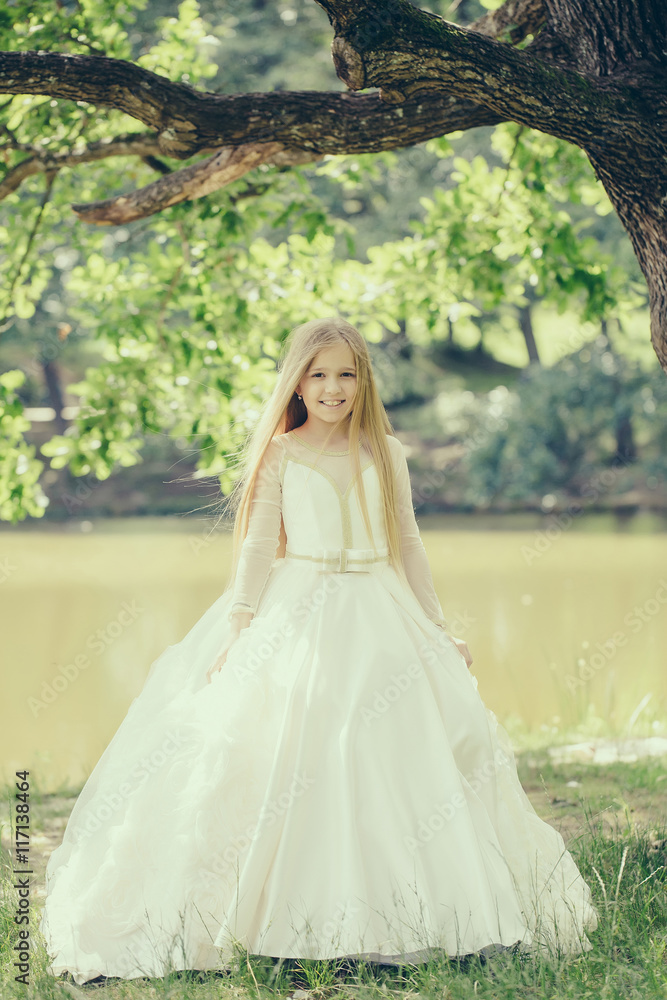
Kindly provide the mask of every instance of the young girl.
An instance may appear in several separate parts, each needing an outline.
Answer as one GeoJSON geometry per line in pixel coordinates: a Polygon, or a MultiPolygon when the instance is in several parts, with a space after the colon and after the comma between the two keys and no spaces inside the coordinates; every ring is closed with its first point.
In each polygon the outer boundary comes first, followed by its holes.
{"type": "Polygon", "coordinates": [[[70,972],[78,983],[97,977],[160,976],[171,969],[220,969],[238,952],[292,958],[362,958],[381,963],[422,962],[434,954],[461,955],[510,947],[576,954],[593,947],[585,934],[598,926],[590,892],[558,832],[538,818],[520,784],[508,735],[478,694],[467,643],[448,634],[414,515],[406,459],[379,398],[366,345],[357,330],[338,317],[304,323],[290,333],[274,390],[249,441],[243,475],[231,499],[237,505],[233,567],[228,587],[179,644],[167,648],[153,664],[144,687],[85,785],[47,869],[47,893],[42,926],[54,973],[70,972]]]}

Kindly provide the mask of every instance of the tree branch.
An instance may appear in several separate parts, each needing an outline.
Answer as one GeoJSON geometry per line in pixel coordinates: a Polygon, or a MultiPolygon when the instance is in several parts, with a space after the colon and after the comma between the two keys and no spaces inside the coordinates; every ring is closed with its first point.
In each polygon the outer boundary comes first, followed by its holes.
{"type": "Polygon", "coordinates": [[[100,224],[122,224],[148,216],[185,200],[202,197],[236,180],[262,163],[285,166],[292,166],[313,160],[312,153],[286,149],[279,143],[263,143],[224,148],[209,159],[169,174],[150,184],[130,194],[91,204],[75,204],[71,206],[82,221],[100,224]]]}
{"type": "MultiPolygon", "coordinates": [[[[455,130],[494,124],[503,119],[487,108],[437,93],[421,94],[419,100],[395,111],[376,95],[301,93],[218,95],[202,93],[126,62],[98,57],[26,52],[0,54],[0,91],[10,93],[37,93],[101,104],[121,110],[157,130],[157,136],[127,136],[92,144],[86,150],[45,155],[37,151],[8,173],[0,185],[0,200],[34,173],[117,155],[138,155],[166,177],[136,192],[88,205],[74,206],[81,219],[100,224],[114,224],[140,218],[187,199],[199,197],[235,179],[260,162],[291,164],[315,161],[324,155],[379,151],[409,146],[455,130]],[[153,155],[158,151],[181,159],[223,146],[209,161],[173,173],[153,155]]],[[[472,27],[485,36],[505,35],[514,43],[529,33],[538,31],[545,18],[543,0],[507,0],[502,7],[481,17],[472,27]]]]}
{"type": "MultiPolygon", "coordinates": [[[[262,163],[275,166],[292,166],[316,161],[324,155],[314,151],[286,146],[281,143],[247,143],[236,147],[224,147],[209,159],[174,172],[133,193],[86,205],[72,205],[73,209],[83,221],[100,224],[120,224],[148,216],[180,202],[204,196],[239,178],[262,163]]],[[[461,128],[495,124],[499,118],[486,109],[445,99],[440,95],[426,95],[414,109],[414,116],[410,126],[412,141],[407,141],[402,119],[391,133],[377,135],[384,149],[398,148],[461,128]],[[415,128],[421,128],[416,138],[415,128]]],[[[353,136],[340,135],[336,153],[356,152],[357,125],[353,136]]],[[[379,109],[386,110],[377,96],[372,96],[379,109]]],[[[367,140],[372,141],[375,130],[368,129],[367,140]]],[[[370,116],[364,115],[365,122],[369,122],[370,116]]],[[[363,148],[368,152],[368,141],[363,148]]]]}
{"type": "Polygon", "coordinates": [[[50,153],[46,152],[35,152],[7,172],[0,183],[0,201],[19,187],[26,178],[39,173],[57,171],[63,167],[75,167],[82,163],[92,162],[118,155],[136,155],[143,158],[148,157],[158,151],[157,139],[154,135],[143,133],[120,136],[93,143],[79,150],[50,153]]]}
{"type": "Polygon", "coordinates": [[[499,117],[468,102],[459,103],[437,94],[414,104],[414,120],[383,103],[377,94],[362,95],[314,91],[221,95],[196,91],[184,84],[177,84],[126,61],[102,57],[34,52],[0,52],[0,93],[35,94],[88,102],[122,111],[156,130],[159,151],[178,160],[223,146],[239,146],[246,143],[281,142],[286,147],[310,150],[317,155],[372,152],[413,144],[455,129],[498,122],[499,117]]]}
{"type": "Polygon", "coordinates": [[[596,128],[624,130],[630,120],[627,93],[618,94],[613,85],[600,86],[599,80],[532,56],[530,47],[520,51],[469,29],[460,28],[432,14],[419,10],[406,0],[389,0],[381,4],[376,0],[316,0],[329,14],[336,33],[331,49],[338,76],[353,90],[379,86],[384,100],[395,104],[423,90],[445,90],[452,96],[486,106],[503,119],[509,119],[583,146],[596,128]]]}
{"type": "MultiPolygon", "coordinates": [[[[187,131],[189,150],[169,154],[180,157],[219,148],[213,159],[171,173],[140,191],[87,206],[74,206],[81,219],[100,224],[116,224],[143,217],[189,198],[199,197],[239,177],[260,163],[290,164],[313,162],[325,155],[373,152],[407,147],[456,130],[497,123],[501,118],[485,108],[438,93],[423,94],[399,109],[386,105],[377,94],[294,92],[230,95],[203,94],[142,70],[140,74],[154,77],[163,92],[162,131],[159,136],[127,136],[89,146],[89,152],[53,154],[47,160],[57,167],[123,153],[142,156],[165,151],[165,135],[174,135],[183,124],[175,94],[184,91],[195,96],[187,131]]],[[[117,60],[29,53],[38,57],[35,61],[9,59],[18,53],[0,54],[0,90],[40,93],[71,96],[74,85],[79,99],[94,100],[120,110],[127,110],[118,84],[122,71],[128,69],[128,80],[133,80],[134,65],[117,60]],[[96,76],[113,63],[116,85],[101,88],[96,76]],[[27,81],[18,78],[17,68],[40,72],[27,81]],[[67,71],[63,83],[55,69],[62,58],[67,71]],[[11,62],[13,77],[8,77],[11,62]]],[[[3,198],[26,177],[45,168],[46,157],[27,159],[6,176],[0,187],[3,198]]],[[[143,105],[133,96],[133,111],[145,124],[157,124],[155,94],[143,105]]]]}

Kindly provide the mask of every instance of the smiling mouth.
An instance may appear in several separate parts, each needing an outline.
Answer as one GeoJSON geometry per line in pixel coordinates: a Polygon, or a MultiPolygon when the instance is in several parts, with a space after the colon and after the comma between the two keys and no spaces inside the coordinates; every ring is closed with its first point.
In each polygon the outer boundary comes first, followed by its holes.
{"type": "Polygon", "coordinates": [[[333,401],[325,400],[319,401],[324,405],[332,407],[342,405],[346,400],[331,400],[333,401]]]}

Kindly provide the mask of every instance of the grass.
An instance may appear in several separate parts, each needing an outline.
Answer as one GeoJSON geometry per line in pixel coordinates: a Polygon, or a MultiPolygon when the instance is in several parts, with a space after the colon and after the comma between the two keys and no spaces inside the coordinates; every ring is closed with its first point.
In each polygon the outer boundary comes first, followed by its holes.
{"type": "Polygon", "coordinates": [[[613,1000],[667,998],[667,759],[650,759],[607,765],[553,763],[546,751],[529,751],[516,755],[520,779],[538,814],[560,830],[591,890],[600,918],[598,929],[589,936],[594,949],[577,957],[551,958],[508,951],[486,958],[480,955],[434,960],[424,964],[393,967],[343,960],[280,960],[238,951],[228,970],[216,972],[173,972],[159,979],[111,980],[76,986],[47,973],[48,960],[37,934],[37,891],[43,887],[43,868],[50,850],[58,843],[77,791],[62,789],[56,794],[35,793],[33,805],[34,884],[32,932],[37,946],[31,960],[31,983],[28,987],[14,983],[12,948],[17,936],[13,916],[17,899],[11,887],[10,856],[3,847],[0,907],[0,997],[21,997],[27,1000],[92,996],[101,1000],[153,1000],[207,1000],[214,997],[235,1000],[260,1000],[276,997],[359,1000],[433,1000],[559,998],[613,1000]]]}
{"type": "Polygon", "coordinates": [[[546,751],[517,753],[517,769],[522,784],[539,816],[560,831],[566,841],[587,829],[589,812],[593,814],[605,830],[610,833],[620,827],[651,829],[667,822],[667,759],[647,757],[631,763],[619,762],[612,764],[570,763],[554,763],[546,751]]]}

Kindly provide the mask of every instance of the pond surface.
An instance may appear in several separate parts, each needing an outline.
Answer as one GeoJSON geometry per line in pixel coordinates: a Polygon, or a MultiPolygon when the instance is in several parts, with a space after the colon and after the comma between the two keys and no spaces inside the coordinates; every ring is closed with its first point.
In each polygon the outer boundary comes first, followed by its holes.
{"type": "MultiPolygon", "coordinates": [[[[663,733],[667,713],[667,533],[663,519],[650,516],[625,520],[584,515],[562,524],[544,517],[494,518],[417,514],[444,612],[454,634],[468,641],[481,696],[515,738],[557,743],[579,723],[590,734],[614,735],[663,733]]],[[[4,779],[17,769],[30,768],[33,781],[46,789],[83,780],[91,771],[142,685],[151,664],[167,645],[178,643],[224,589],[231,560],[231,536],[226,530],[211,534],[211,520],[171,518],[74,522],[59,526],[32,525],[0,530],[1,623],[4,655],[1,742],[4,779]]]]}

